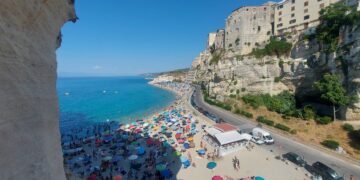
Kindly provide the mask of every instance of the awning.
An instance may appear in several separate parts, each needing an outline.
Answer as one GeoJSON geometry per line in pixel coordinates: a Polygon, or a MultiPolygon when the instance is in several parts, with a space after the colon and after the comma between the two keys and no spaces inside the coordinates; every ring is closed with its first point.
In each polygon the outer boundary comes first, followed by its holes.
{"type": "Polygon", "coordinates": [[[223,133],[219,130],[214,128],[209,128],[205,129],[205,130],[209,135],[214,137],[216,134],[223,133]]]}
{"type": "Polygon", "coordinates": [[[246,140],[250,141],[252,138],[253,137],[249,134],[245,133],[241,134],[240,135],[242,136],[244,140],[246,140]]]}
{"type": "Polygon", "coordinates": [[[215,138],[217,139],[221,146],[222,145],[223,145],[231,143],[240,141],[245,140],[247,139],[236,131],[230,131],[228,132],[215,134],[215,138]]]}

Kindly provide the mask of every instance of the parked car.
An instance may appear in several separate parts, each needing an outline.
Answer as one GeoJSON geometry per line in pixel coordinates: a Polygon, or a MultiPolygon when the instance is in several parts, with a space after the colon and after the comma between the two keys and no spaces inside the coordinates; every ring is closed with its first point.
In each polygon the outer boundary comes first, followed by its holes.
{"type": "Polygon", "coordinates": [[[259,145],[266,143],[258,137],[254,136],[253,135],[251,141],[259,145]]]}
{"type": "Polygon", "coordinates": [[[316,162],[312,164],[313,169],[314,173],[321,176],[323,180],[344,180],[344,178],[339,175],[336,171],[324,164],[320,162],[316,162]]]}
{"type": "Polygon", "coordinates": [[[267,144],[274,144],[274,140],[269,132],[266,131],[261,128],[255,127],[257,128],[253,128],[252,133],[253,137],[256,137],[260,139],[266,143],[267,144]]]}
{"type": "Polygon", "coordinates": [[[288,153],[282,155],[283,157],[284,158],[297,165],[303,167],[307,164],[306,163],[303,159],[302,157],[297,154],[292,152],[288,152],[288,153]]]}

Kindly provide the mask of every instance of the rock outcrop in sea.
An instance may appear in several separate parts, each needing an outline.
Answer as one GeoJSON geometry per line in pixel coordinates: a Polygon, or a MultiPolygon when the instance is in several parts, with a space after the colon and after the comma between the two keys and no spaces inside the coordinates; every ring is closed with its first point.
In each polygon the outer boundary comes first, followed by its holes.
{"type": "Polygon", "coordinates": [[[60,141],[59,122],[58,100],[56,92],[57,66],[55,50],[61,45],[61,28],[65,22],[70,21],[76,22],[77,18],[74,9],[74,0],[0,0],[0,145],[0,179],[6,180],[11,179],[65,179],[62,154],[60,141]]]}

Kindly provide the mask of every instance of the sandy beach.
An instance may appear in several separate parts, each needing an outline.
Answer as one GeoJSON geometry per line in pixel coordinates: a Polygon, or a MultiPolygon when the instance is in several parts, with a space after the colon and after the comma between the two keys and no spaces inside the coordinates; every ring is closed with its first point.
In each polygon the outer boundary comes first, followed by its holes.
{"type": "Polygon", "coordinates": [[[85,129],[74,130],[75,135],[72,135],[69,141],[63,144],[65,166],[68,171],[68,179],[185,179],[211,179],[215,178],[229,179],[251,179],[256,177],[273,180],[287,180],[292,179],[296,180],[311,179],[306,174],[305,170],[293,164],[276,159],[277,155],[254,144],[251,149],[244,148],[223,157],[214,156],[215,148],[202,139],[205,135],[204,127],[213,127],[214,122],[194,110],[191,106],[189,101],[193,89],[188,85],[179,83],[150,83],[153,85],[176,93],[177,97],[176,101],[170,106],[150,117],[127,124],[119,124],[115,122],[107,122],[85,129]],[[234,159],[238,159],[239,165],[235,168],[233,163],[234,159]],[[209,168],[209,163],[216,163],[215,167],[209,168]],[[204,154],[199,155],[202,150],[204,154]]]}

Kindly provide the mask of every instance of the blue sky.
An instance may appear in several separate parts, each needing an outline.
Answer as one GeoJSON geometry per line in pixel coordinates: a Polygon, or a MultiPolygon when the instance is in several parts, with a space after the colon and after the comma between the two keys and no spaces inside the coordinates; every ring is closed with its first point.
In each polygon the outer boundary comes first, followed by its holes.
{"type": "Polygon", "coordinates": [[[76,24],[68,23],[62,28],[63,38],[63,42],[61,48],[57,50],[58,64],[58,72],[60,76],[110,76],[133,75],[150,72],[159,72],[163,71],[189,67],[192,61],[205,47],[207,37],[207,33],[211,32],[224,27],[226,17],[235,9],[241,6],[248,5],[257,5],[266,2],[266,0],[76,0],[76,7],[77,14],[80,19],[76,24]]]}

